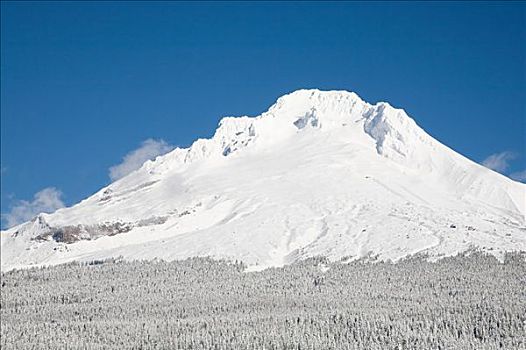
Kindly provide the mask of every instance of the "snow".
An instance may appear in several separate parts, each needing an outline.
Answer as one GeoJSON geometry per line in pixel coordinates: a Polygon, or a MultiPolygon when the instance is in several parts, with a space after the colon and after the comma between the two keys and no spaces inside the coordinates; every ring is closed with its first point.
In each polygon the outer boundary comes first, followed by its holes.
{"type": "Polygon", "coordinates": [[[120,256],[129,259],[181,259],[193,256],[207,256],[243,260],[253,269],[284,265],[311,256],[322,255],[334,260],[346,257],[357,258],[373,254],[382,259],[396,260],[419,251],[436,257],[455,254],[476,247],[500,256],[504,251],[526,250],[526,185],[514,181],[473,162],[433,139],[403,111],[383,102],[372,105],[362,100],[354,93],[343,91],[300,90],[282,97],[266,112],[256,117],[223,118],[212,139],[199,139],[188,149],[178,149],[159,157],[72,207],[60,209],[52,214],[41,214],[34,220],[1,233],[1,270],[23,267],[120,256]],[[116,223],[126,223],[134,227],[129,232],[66,244],[51,239],[41,242],[32,239],[54,227],[116,223]]]}

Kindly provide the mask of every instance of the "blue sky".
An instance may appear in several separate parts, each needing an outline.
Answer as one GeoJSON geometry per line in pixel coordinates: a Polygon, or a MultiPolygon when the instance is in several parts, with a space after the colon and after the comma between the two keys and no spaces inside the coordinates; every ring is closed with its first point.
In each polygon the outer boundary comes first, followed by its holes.
{"type": "Polygon", "coordinates": [[[256,115],[267,109],[279,96],[299,88],[342,89],[354,91],[369,102],[386,101],[403,108],[430,134],[465,156],[509,174],[526,170],[526,4],[520,2],[370,3],[348,2],[267,3],[95,2],[77,3],[1,2],[1,210],[5,214],[16,208],[30,212],[47,207],[73,204],[110,182],[110,176],[125,156],[132,160],[177,146],[188,146],[195,138],[211,136],[220,118],[229,115],[256,115]],[[50,187],[57,189],[51,197],[38,192],[50,187]]]}

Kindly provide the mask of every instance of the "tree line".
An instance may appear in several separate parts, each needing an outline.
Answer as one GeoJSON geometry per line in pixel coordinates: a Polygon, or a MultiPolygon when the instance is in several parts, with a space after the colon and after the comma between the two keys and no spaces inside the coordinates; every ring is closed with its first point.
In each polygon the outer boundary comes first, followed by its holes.
{"type": "Polygon", "coordinates": [[[257,272],[244,272],[246,266],[240,262],[217,261],[207,258],[194,258],[181,261],[124,261],[116,259],[10,271],[1,275],[1,349],[10,349],[321,349],[526,349],[526,262],[523,253],[506,254],[503,264],[492,257],[479,252],[429,262],[421,257],[408,258],[397,263],[362,260],[350,262],[330,262],[324,258],[313,258],[281,268],[272,268],[257,272]]]}

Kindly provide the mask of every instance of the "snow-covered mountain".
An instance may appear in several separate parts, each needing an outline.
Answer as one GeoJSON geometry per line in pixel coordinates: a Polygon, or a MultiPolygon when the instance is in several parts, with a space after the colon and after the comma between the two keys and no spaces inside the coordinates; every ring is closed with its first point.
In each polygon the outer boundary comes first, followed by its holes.
{"type": "Polygon", "coordinates": [[[372,105],[362,100],[354,93],[343,91],[300,90],[280,98],[268,111],[257,117],[223,118],[212,139],[199,139],[188,149],[178,149],[145,163],[142,168],[119,180],[72,207],[61,209],[51,214],[41,214],[33,220],[1,233],[1,264],[3,270],[33,265],[54,264],[75,260],[89,260],[120,256],[131,259],[177,259],[195,256],[210,256],[242,260],[254,269],[281,265],[314,255],[323,255],[333,259],[362,257],[371,254],[383,259],[396,259],[418,252],[426,252],[434,256],[449,255],[476,247],[499,255],[508,250],[526,250],[526,186],[478,165],[435,140],[423,130],[403,111],[383,102],[372,105]]]}

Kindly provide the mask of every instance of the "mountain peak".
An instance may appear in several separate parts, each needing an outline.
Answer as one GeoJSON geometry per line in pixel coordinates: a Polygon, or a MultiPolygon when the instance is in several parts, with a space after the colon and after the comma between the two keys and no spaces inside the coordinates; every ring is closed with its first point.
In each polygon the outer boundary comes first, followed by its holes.
{"type": "Polygon", "coordinates": [[[301,89],[282,96],[277,99],[276,103],[271,106],[267,113],[275,115],[282,115],[287,116],[292,114],[298,116],[315,111],[324,114],[330,114],[326,112],[331,112],[329,117],[337,117],[343,114],[347,114],[357,107],[359,108],[370,107],[370,105],[361,99],[356,93],[342,90],[335,90],[325,91],[314,89],[301,89]]]}
{"type": "Polygon", "coordinates": [[[356,93],[345,90],[330,90],[308,89],[299,89],[278,98],[274,106],[282,106],[290,103],[307,105],[310,104],[318,104],[320,105],[327,101],[337,102],[348,101],[358,101],[364,104],[364,102],[356,93]]]}
{"type": "Polygon", "coordinates": [[[144,166],[149,172],[158,173],[163,170],[184,169],[191,164],[206,159],[219,159],[239,155],[249,149],[268,149],[276,147],[288,140],[300,139],[304,133],[314,129],[321,134],[336,133],[346,138],[348,142],[364,145],[372,152],[410,168],[432,168],[428,147],[435,147],[433,139],[419,127],[413,119],[402,109],[393,108],[388,102],[379,102],[373,105],[362,100],[356,93],[343,90],[324,91],[316,89],[301,89],[282,96],[265,112],[255,117],[222,117],[212,139],[199,139],[186,149],[177,149],[153,162],[147,162],[144,166]]]}
{"type": "MultiPolygon", "coordinates": [[[[297,135],[305,129],[317,129],[321,132],[328,132],[332,130],[346,128],[349,140],[363,143],[367,143],[367,139],[373,142],[377,153],[384,156],[401,161],[411,157],[416,149],[420,148],[421,143],[431,144],[432,140],[403,110],[392,107],[389,103],[382,102],[372,105],[361,99],[356,93],[347,91],[323,91],[315,89],[305,89],[292,92],[281,97],[265,112],[257,117],[227,117],[222,119],[211,143],[215,147],[220,149],[204,153],[211,154],[221,154],[225,157],[237,150],[256,143],[262,146],[278,143],[297,135]]],[[[202,155],[203,142],[199,141],[196,145],[202,155]]]]}

